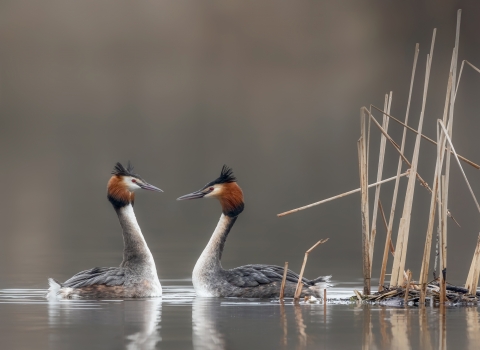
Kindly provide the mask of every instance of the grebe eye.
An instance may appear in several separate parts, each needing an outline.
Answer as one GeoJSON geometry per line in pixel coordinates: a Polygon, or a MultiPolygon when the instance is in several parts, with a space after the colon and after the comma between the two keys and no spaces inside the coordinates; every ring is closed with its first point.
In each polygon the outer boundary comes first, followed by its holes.
{"type": "Polygon", "coordinates": [[[134,179],[130,180],[134,183],[138,182],[134,179]]]}
{"type": "Polygon", "coordinates": [[[214,190],[214,187],[210,187],[209,190],[212,191],[214,190]]]}

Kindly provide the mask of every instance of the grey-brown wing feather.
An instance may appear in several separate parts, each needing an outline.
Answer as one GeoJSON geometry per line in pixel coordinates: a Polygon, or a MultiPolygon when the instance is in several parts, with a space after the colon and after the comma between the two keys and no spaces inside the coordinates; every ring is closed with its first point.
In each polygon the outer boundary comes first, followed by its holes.
{"type": "MultiPolygon", "coordinates": [[[[281,282],[283,278],[284,268],[280,266],[274,265],[253,264],[243,266],[226,271],[227,273],[226,279],[229,283],[238,287],[254,287],[263,284],[267,284],[280,281],[281,282]]],[[[290,270],[287,270],[286,280],[294,283],[298,283],[299,275],[290,270]]],[[[316,282],[320,282],[321,277],[311,281],[305,278],[302,278],[303,284],[311,286],[316,282]]]]}
{"type": "Polygon", "coordinates": [[[112,267],[104,268],[96,267],[91,269],[79,272],[62,284],[61,283],[62,287],[73,288],[77,288],[90,286],[95,285],[118,286],[125,284],[125,269],[118,267],[112,267]]]}

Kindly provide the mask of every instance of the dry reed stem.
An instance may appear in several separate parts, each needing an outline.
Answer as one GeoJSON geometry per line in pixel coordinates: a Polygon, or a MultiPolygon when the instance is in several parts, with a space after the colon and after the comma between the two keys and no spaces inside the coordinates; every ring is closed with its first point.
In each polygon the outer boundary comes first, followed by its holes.
{"type": "Polygon", "coordinates": [[[430,53],[427,57],[426,70],[422,102],[422,106],[417,134],[411,168],[411,176],[409,177],[402,216],[403,223],[400,227],[397,239],[397,244],[395,250],[394,265],[392,271],[391,285],[398,285],[400,281],[401,276],[400,272],[404,271],[406,255],[408,243],[410,223],[415,185],[415,178],[417,174],[417,168],[419,155],[420,145],[425,109],[432,59],[436,33],[436,29],[434,29],[432,39],[430,53]]]}
{"type": "Polygon", "coordinates": [[[388,226],[383,208],[383,207],[380,200],[379,199],[378,204],[383,220],[387,235],[386,234],[386,238],[384,252],[387,251],[387,254],[384,254],[382,262],[382,267],[379,281],[379,285],[378,290],[379,292],[383,290],[383,288],[386,272],[386,267],[388,259],[388,250],[390,246],[390,251],[393,257],[395,255],[394,250],[393,244],[391,240],[391,234],[389,237],[388,232],[388,226]]]}
{"type": "Polygon", "coordinates": [[[478,284],[479,267],[480,259],[480,234],[479,234],[475,251],[473,256],[472,261],[467,279],[465,284],[465,288],[469,290],[470,295],[475,295],[478,284]]]}
{"type": "Polygon", "coordinates": [[[365,114],[364,112],[365,108],[361,108],[361,136],[357,144],[358,148],[360,182],[361,192],[361,207],[362,229],[362,251],[364,286],[364,294],[366,295],[370,294],[370,282],[371,278],[370,273],[370,264],[371,266],[369,244],[370,240],[369,233],[369,212],[368,193],[367,170],[366,158],[365,137],[365,114]]]}
{"type": "MultiPolygon", "coordinates": [[[[447,211],[449,196],[450,161],[451,159],[451,143],[454,118],[454,107],[455,93],[454,88],[451,89],[450,103],[450,107],[448,119],[448,134],[444,135],[449,139],[449,143],[447,146],[447,150],[445,168],[445,187],[443,188],[442,199],[442,226],[443,244],[445,248],[443,252],[444,267],[441,271],[443,279],[442,281],[445,285],[445,281],[447,254],[446,248],[447,232],[448,228],[446,220],[447,216],[447,211]]],[[[452,63],[452,87],[456,86],[456,80],[459,44],[460,27],[461,19],[461,10],[457,10],[457,25],[456,30],[455,45],[452,63]]]]}
{"type": "MultiPolygon", "coordinates": [[[[399,154],[402,160],[406,163],[408,167],[412,168],[412,165],[408,159],[405,156],[398,145],[391,137],[381,126],[375,118],[370,113],[370,117],[374,122],[374,123],[377,127],[387,139],[392,144],[399,154]]],[[[417,173],[416,174],[416,178],[420,181],[421,185],[427,189],[430,193],[432,191],[427,182],[417,173]]],[[[365,111],[369,112],[368,111],[365,107],[363,107],[365,111]]]]}
{"type": "MultiPolygon", "coordinates": [[[[387,232],[388,228],[388,225],[386,219],[385,213],[384,212],[383,207],[380,200],[379,200],[378,204],[381,212],[384,225],[384,226],[387,232]]],[[[388,244],[390,249],[390,253],[392,254],[393,257],[395,254],[395,252],[393,244],[391,240],[392,239],[390,239],[388,244]]]]}
{"type": "Polygon", "coordinates": [[[462,166],[461,165],[458,155],[456,152],[450,137],[447,132],[447,130],[444,124],[441,120],[438,120],[438,123],[442,129],[443,132],[450,146],[459,166],[467,185],[476,205],[479,212],[480,214],[480,205],[473,191],[462,166]]]}
{"type": "Polygon", "coordinates": [[[408,301],[409,292],[411,280],[412,274],[410,270],[408,270],[407,273],[407,280],[405,292],[404,301],[405,305],[407,305],[408,301]]]}
{"type": "Polygon", "coordinates": [[[282,301],[284,297],[284,291],[286,282],[286,278],[288,269],[288,262],[285,262],[284,268],[284,272],[281,284],[281,287],[279,299],[282,301]]]}
{"type": "MultiPolygon", "coordinates": [[[[471,294],[475,295],[478,284],[479,263],[480,263],[477,251],[476,249],[474,256],[467,280],[466,287],[470,290],[471,294]]],[[[438,124],[439,124],[442,130],[443,134],[448,142],[458,163],[463,176],[465,180],[479,212],[480,214],[480,206],[466,175],[462,167],[452,142],[449,136],[448,137],[447,129],[441,120],[438,120],[438,124]]],[[[477,244],[477,250],[478,248],[478,242],[477,244]]]]}
{"type": "MultiPolygon", "coordinates": [[[[373,261],[374,245],[375,242],[378,210],[378,206],[374,205],[371,228],[370,241],[370,262],[373,261]]],[[[382,177],[384,161],[385,157],[386,139],[382,133],[381,137],[379,155],[379,160],[377,170],[377,182],[381,181],[382,177]]],[[[390,94],[385,96],[384,111],[390,112],[391,105],[392,99],[392,91],[390,94]]],[[[377,203],[379,200],[381,185],[377,185],[375,191],[375,198],[374,203],[377,203]]],[[[384,115],[382,123],[382,127],[388,132],[389,119],[384,115]]],[[[370,264],[370,276],[371,274],[372,264],[370,264]]],[[[369,117],[369,121],[371,120],[369,117]]]]}
{"type": "MultiPolygon", "coordinates": [[[[313,246],[305,252],[304,260],[301,269],[300,273],[294,296],[294,299],[299,299],[302,289],[302,281],[305,268],[309,253],[315,249],[318,246],[328,241],[330,239],[328,238],[319,240],[314,246],[313,246]]],[[[284,274],[284,278],[286,278],[286,276],[285,269],[284,274]]]]}
{"type": "Polygon", "coordinates": [[[317,242],[317,243],[305,252],[308,254],[313,251],[316,247],[327,242],[330,239],[328,238],[324,239],[323,239],[317,242]]]}
{"type": "MultiPolygon", "coordinates": [[[[439,134],[437,137],[437,156],[436,163],[430,207],[428,224],[425,243],[420,276],[419,280],[422,292],[420,302],[424,306],[426,294],[426,290],[431,252],[432,239],[437,201],[439,183],[438,180],[438,175],[441,171],[445,153],[440,150],[445,150],[445,138],[443,134],[439,134]]],[[[444,110],[444,118],[446,118],[450,99],[450,92],[452,85],[452,75],[449,74],[444,110]]]]}
{"type": "Polygon", "coordinates": [[[478,286],[480,267],[480,246],[479,249],[479,254],[477,254],[477,262],[476,267],[473,273],[470,291],[470,294],[476,296],[476,291],[478,286]]]}
{"type": "MultiPolygon", "coordinates": [[[[288,215],[302,210],[328,202],[347,196],[351,194],[357,193],[361,191],[361,188],[356,188],[358,189],[353,190],[334,196],[314,203],[294,209],[278,214],[277,213],[277,217],[280,217],[288,215]]],[[[391,181],[396,180],[397,176],[393,176],[395,177],[388,178],[378,182],[368,185],[368,188],[371,188],[377,185],[385,183],[391,181]]],[[[410,171],[408,171],[401,174],[400,173],[400,177],[403,177],[408,175],[410,171]]]]}
{"type": "Polygon", "coordinates": [[[362,302],[360,301],[362,301],[362,297],[360,293],[361,292],[359,292],[356,290],[354,290],[354,292],[357,297],[358,301],[362,302]]]}
{"type": "MultiPolygon", "coordinates": [[[[383,286],[385,278],[388,259],[388,249],[387,242],[391,242],[390,243],[393,248],[392,238],[391,240],[392,234],[395,211],[398,193],[400,175],[402,167],[402,158],[400,155],[399,157],[397,168],[397,174],[394,189],[388,225],[387,232],[386,242],[383,255],[381,271],[379,287],[379,291],[383,286]]],[[[417,43],[415,47],[414,59],[413,64],[410,85],[409,90],[409,94],[406,111],[405,118],[405,124],[409,123],[408,122],[412,94],[419,52],[419,44],[417,43]]],[[[405,146],[406,138],[406,131],[405,127],[403,130],[401,147],[400,148],[400,153],[403,154],[405,146]]]]}
{"type": "MultiPolygon", "coordinates": [[[[388,117],[404,127],[405,128],[417,134],[418,134],[418,131],[397,119],[389,114],[385,113],[379,108],[374,105],[370,106],[383,113],[388,117]]],[[[468,164],[477,169],[480,169],[480,165],[477,164],[461,155],[457,156],[464,162],[468,164]]],[[[437,142],[426,136],[422,134],[421,133],[421,137],[431,143],[437,145],[437,142]]]]}
{"type": "Polygon", "coordinates": [[[457,84],[455,90],[455,94],[454,103],[455,101],[458,90],[459,85],[463,70],[464,64],[465,63],[466,63],[472,67],[475,70],[479,73],[480,73],[480,69],[473,65],[473,64],[466,60],[463,60],[462,63],[458,79],[457,84]]]}
{"type": "Polygon", "coordinates": [[[446,186],[446,176],[441,174],[441,201],[438,205],[442,214],[439,218],[440,220],[439,224],[441,228],[440,241],[439,245],[440,247],[440,304],[444,306],[446,299],[446,244],[446,228],[445,230],[446,222],[446,215],[442,215],[445,211],[445,206],[446,186]]]}

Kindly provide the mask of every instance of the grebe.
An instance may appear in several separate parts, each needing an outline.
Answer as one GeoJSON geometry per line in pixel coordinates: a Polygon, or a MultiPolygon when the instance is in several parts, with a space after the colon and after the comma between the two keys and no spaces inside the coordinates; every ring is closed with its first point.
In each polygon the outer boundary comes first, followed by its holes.
{"type": "MultiPolygon", "coordinates": [[[[278,297],[280,293],[280,288],[284,270],[282,266],[257,264],[243,266],[228,270],[222,268],[221,259],[226,239],[238,216],[244,209],[243,193],[238,184],[231,168],[224,165],[220,175],[217,179],[209,183],[199,190],[178,198],[177,200],[185,200],[201,198],[218,198],[222,207],[222,214],[215,230],[206,247],[194,267],[192,279],[194,288],[198,296],[213,297],[273,298],[278,297]]],[[[330,276],[323,276],[312,280],[302,279],[303,284],[301,296],[313,295],[321,298],[321,290],[329,286],[330,276]]],[[[284,297],[293,297],[299,277],[296,273],[288,269],[284,297]]]]}
{"type": "Polygon", "coordinates": [[[116,211],[123,231],[124,245],[123,260],[120,267],[96,267],[89,270],[81,271],[62,284],[53,279],[49,279],[50,288],[46,298],[87,298],[91,299],[106,298],[123,298],[156,297],[162,295],[162,289],[158,278],[154,260],[140,229],[133,210],[135,190],[140,189],[163,192],[161,189],[149,184],[137,174],[133,173],[133,168],[129,163],[126,169],[121,163],[117,163],[112,172],[112,176],[108,182],[107,189],[107,196],[116,211]]]}

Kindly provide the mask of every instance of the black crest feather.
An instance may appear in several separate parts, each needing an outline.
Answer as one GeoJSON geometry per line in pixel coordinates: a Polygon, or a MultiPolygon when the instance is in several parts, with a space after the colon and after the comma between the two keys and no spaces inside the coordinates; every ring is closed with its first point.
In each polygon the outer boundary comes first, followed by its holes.
{"type": "Polygon", "coordinates": [[[123,176],[129,176],[141,179],[141,177],[133,172],[134,167],[131,164],[129,160],[127,167],[126,169],[120,162],[117,162],[115,166],[111,173],[112,175],[123,176]]]}
{"type": "Polygon", "coordinates": [[[235,176],[234,176],[232,168],[228,167],[227,165],[223,165],[220,176],[215,180],[207,184],[205,187],[211,186],[217,184],[228,183],[235,182],[237,181],[235,176]]]}

